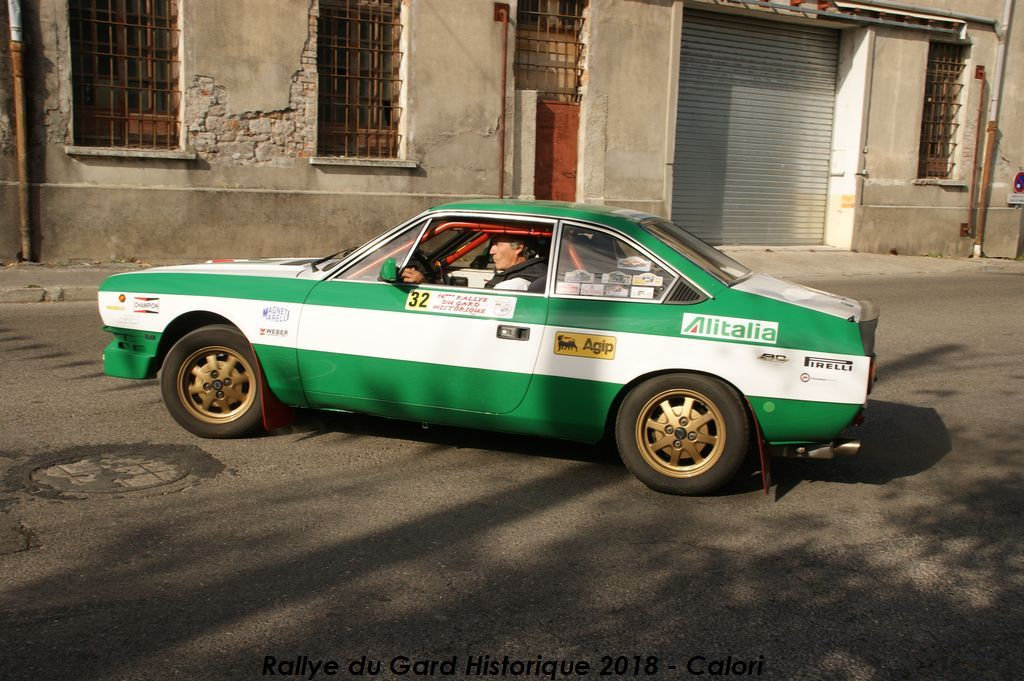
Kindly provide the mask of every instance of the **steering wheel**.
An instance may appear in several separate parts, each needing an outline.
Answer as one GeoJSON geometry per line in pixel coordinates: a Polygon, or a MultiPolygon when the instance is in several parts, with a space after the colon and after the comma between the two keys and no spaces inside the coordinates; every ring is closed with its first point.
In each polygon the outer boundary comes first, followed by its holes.
{"type": "Polygon", "coordinates": [[[448,275],[445,271],[442,262],[431,263],[422,253],[417,250],[412,255],[407,266],[413,266],[424,274],[424,283],[438,283],[447,285],[449,281],[448,275]]]}

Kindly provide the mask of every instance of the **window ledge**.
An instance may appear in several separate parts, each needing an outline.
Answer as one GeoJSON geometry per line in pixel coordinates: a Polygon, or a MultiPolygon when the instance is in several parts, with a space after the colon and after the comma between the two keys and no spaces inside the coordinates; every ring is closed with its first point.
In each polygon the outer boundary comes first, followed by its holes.
{"type": "Polygon", "coordinates": [[[194,160],[198,157],[195,152],[169,149],[149,149],[106,147],[94,147],[66,145],[65,150],[66,154],[76,156],[127,158],[140,158],[182,160],[194,160]]]}
{"type": "Polygon", "coordinates": [[[399,159],[376,158],[332,157],[316,156],[311,158],[309,162],[313,165],[338,166],[371,167],[417,169],[420,166],[416,160],[399,159]]]}
{"type": "Polygon", "coordinates": [[[913,180],[912,184],[919,186],[940,186],[947,187],[966,188],[969,186],[967,182],[963,180],[930,178],[921,178],[913,180]]]}

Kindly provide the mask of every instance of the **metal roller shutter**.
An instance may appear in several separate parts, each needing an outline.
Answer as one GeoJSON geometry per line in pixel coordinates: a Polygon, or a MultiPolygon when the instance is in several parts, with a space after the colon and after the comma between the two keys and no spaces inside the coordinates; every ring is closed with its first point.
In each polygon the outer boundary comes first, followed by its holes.
{"type": "Polygon", "coordinates": [[[833,30],[725,14],[688,10],[684,13],[671,219],[713,244],[818,245],[823,241],[836,79],[838,36],[833,30]]]}

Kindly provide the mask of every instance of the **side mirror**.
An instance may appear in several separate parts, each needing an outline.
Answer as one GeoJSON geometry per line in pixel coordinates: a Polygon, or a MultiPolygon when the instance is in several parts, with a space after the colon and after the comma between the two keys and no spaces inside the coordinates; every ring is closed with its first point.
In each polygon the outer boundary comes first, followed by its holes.
{"type": "Polygon", "coordinates": [[[387,258],[382,264],[379,273],[379,280],[385,282],[394,283],[398,281],[398,275],[397,266],[395,258],[387,258]]]}

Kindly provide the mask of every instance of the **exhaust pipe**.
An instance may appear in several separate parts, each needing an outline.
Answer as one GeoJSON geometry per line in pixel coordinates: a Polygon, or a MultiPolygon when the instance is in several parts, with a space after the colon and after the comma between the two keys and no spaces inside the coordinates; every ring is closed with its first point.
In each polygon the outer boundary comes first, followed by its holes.
{"type": "Polygon", "coordinates": [[[825,445],[815,446],[787,446],[783,447],[780,455],[789,458],[804,458],[822,460],[833,459],[836,455],[845,456],[854,456],[858,454],[861,446],[860,441],[852,439],[841,439],[825,445]]]}

